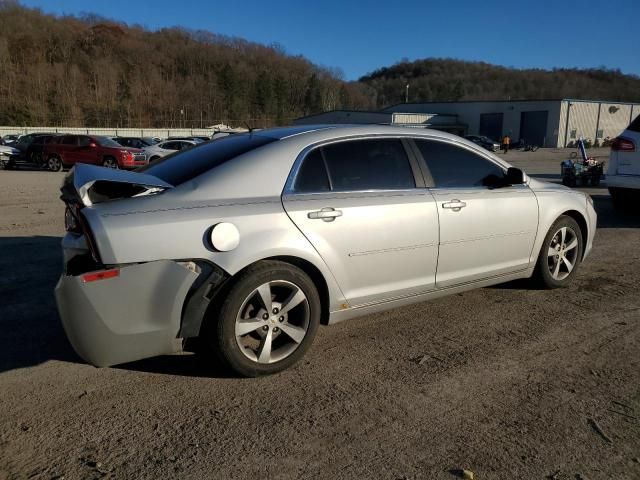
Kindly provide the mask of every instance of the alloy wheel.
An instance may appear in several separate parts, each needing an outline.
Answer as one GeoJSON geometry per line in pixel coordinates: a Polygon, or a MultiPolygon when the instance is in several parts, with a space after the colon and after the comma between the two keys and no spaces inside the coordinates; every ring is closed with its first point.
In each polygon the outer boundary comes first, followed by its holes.
{"type": "Polygon", "coordinates": [[[564,226],[559,229],[553,236],[548,249],[548,267],[551,274],[552,278],[559,281],[563,280],[569,276],[575,267],[578,259],[578,237],[576,233],[572,228],[564,226]]]}
{"type": "Polygon", "coordinates": [[[59,171],[61,168],[61,160],[56,157],[50,157],[47,162],[47,166],[50,171],[55,172],[59,171]]]}
{"type": "Polygon", "coordinates": [[[104,160],[103,166],[109,168],[116,169],[120,168],[118,166],[118,163],[112,158],[108,158],[104,160]]]}
{"type": "Polygon", "coordinates": [[[249,359],[257,363],[266,364],[274,363],[284,359],[293,353],[303,341],[309,328],[310,320],[310,313],[309,302],[302,289],[293,283],[283,280],[276,280],[262,284],[251,292],[243,302],[236,317],[235,328],[236,340],[241,352],[249,359]]]}

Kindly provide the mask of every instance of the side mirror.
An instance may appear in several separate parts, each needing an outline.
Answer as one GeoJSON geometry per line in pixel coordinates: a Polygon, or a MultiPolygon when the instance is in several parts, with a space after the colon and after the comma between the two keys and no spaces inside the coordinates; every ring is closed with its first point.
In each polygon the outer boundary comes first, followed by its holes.
{"type": "Polygon", "coordinates": [[[90,148],[95,148],[97,147],[96,143],[92,142],[89,145],[90,148]]]}
{"type": "Polygon", "coordinates": [[[505,176],[505,180],[508,185],[516,185],[525,183],[525,176],[523,171],[517,168],[509,167],[507,171],[505,176]]]}

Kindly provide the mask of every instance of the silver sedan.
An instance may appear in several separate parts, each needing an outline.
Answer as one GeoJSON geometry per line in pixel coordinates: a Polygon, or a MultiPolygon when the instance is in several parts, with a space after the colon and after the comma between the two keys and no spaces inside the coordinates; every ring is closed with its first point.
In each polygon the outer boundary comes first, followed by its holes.
{"type": "Polygon", "coordinates": [[[106,366],[168,353],[196,344],[200,353],[213,354],[239,375],[254,376],[281,371],[297,362],[310,347],[318,326],[484,286],[530,277],[548,289],[569,285],[592,246],[597,219],[589,196],[562,186],[534,180],[486,150],[462,138],[437,131],[367,125],[280,128],[230,136],[172,155],[133,173],[80,164],[68,175],[62,188],[68,232],[63,241],[65,268],[55,291],[64,329],[78,354],[93,365],[106,366]]]}

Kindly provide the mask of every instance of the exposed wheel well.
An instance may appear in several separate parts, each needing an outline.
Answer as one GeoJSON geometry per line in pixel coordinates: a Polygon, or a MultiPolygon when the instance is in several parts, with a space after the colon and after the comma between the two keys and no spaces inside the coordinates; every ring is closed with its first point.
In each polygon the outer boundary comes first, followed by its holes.
{"type": "Polygon", "coordinates": [[[321,314],[321,323],[325,325],[328,324],[329,316],[329,307],[330,303],[327,283],[322,274],[312,263],[298,257],[288,256],[277,256],[263,259],[264,260],[276,260],[291,264],[303,270],[312,280],[317,287],[321,302],[322,309],[321,314]]]}
{"type": "MultiPolygon", "coordinates": [[[[588,236],[588,226],[586,220],[583,215],[579,212],[574,210],[571,210],[561,213],[574,219],[578,224],[580,228],[582,237],[584,242],[586,243],[588,236]]],[[[584,255],[584,248],[583,250],[583,257],[584,255]]]]}
{"type": "MultiPolygon", "coordinates": [[[[325,325],[328,324],[329,316],[329,298],[328,287],[322,273],[311,263],[303,259],[292,256],[275,256],[261,259],[245,267],[234,275],[226,277],[216,288],[213,296],[209,297],[210,303],[207,305],[205,313],[197,318],[199,335],[202,336],[203,328],[208,328],[207,323],[207,318],[214,314],[220,307],[221,298],[224,298],[235,283],[239,274],[251,266],[264,261],[274,260],[290,264],[299,268],[306,273],[317,287],[321,303],[321,315],[320,322],[325,325]]],[[[184,311],[183,313],[183,322],[184,320],[184,311]]]]}

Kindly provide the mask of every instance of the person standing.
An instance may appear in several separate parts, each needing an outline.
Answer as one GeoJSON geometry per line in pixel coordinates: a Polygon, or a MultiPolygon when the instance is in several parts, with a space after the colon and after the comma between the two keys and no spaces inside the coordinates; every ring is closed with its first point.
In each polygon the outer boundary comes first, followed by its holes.
{"type": "Polygon", "coordinates": [[[510,144],[510,138],[508,134],[503,137],[503,142],[502,140],[504,154],[507,154],[510,144]]]}

